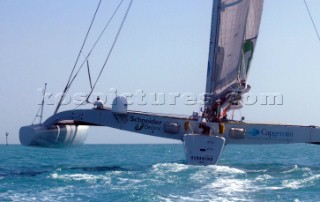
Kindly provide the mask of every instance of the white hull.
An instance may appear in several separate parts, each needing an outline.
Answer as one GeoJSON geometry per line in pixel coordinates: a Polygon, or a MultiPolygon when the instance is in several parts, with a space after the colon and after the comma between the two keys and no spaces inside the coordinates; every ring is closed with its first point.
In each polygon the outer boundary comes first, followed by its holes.
{"type": "Polygon", "coordinates": [[[30,126],[25,126],[20,129],[19,136],[20,141],[22,145],[27,146],[31,146],[54,147],[58,147],[70,145],[81,144],[83,143],[87,136],[88,126],[64,125],[54,125],[48,128],[42,125],[32,125],[30,126]]]}
{"type": "MultiPolygon", "coordinates": [[[[224,123],[225,127],[225,133],[221,134],[226,138],[226,144],[279,144],[302,143],[312,143],[316,144],[320,143],[320,130],[318,127],[310,126],[281,125],[275,124],[267,124],[245,123],[240,123],[224,123]],[[243,130],[243,136],[239,135],[235,136],[231,133],[236,129],[243,130]]],[[[213,124],[215,128],[219,127],[217,123],[213,124]]]]}
{"type": "Polygon", "coordinates": [[[200,135],[196,134],[186,134],[183,139],[184,145],[184,149],[186,157],[187,163],[190,165],[212,165],[217,164],[220,158],[220,157],[225,145],[225,138],[217,136],[200,135]]]}

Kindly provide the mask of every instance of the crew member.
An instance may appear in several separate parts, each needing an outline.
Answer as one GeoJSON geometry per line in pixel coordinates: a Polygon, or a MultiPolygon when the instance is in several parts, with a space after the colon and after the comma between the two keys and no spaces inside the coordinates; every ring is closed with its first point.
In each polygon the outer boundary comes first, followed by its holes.
{"type": "Polygon", "coordinates": [[[202,129],[202,133],[208,135],[209,135],[210,131],[210,127],[208,126],[207,125],[207,120],[204,114],[203,113],[202,117],[199,117],[199,128],[202,129]]]}
{"type": "Polygon", "coordinates": [[[229,106],[222,111],[222,115],[221,122],[228,122],[229,121],[227,117],[227,111],[229,107],[229,106]]]}
{"type": "Polygon", "coordinates": [[[94,108],[99,109],[104,109],[103,102],[100,98],[101,97],[97,97],[97,99],[94,103],[94,108]]]}
{"type": "Polygon", "coordinates": [[[192,131],[191,123],[190,123],[189,119],[187,119],[184,124],[184,129],[186,134],[190,133],[194,133],[194,131],[192,131]]]}
{"type": "Polygon", "coordinates": [[[215,121],[219,122],[221,117],[221,101],[219,98],[214,105],[213,110],[214,108],[214,117],[215,121]]]}
{"type": "Polygon", "coordinates": [[[228,120],[227,115],[226,113],[225,116],[224,114],[221,120],[221,122],[229,122],[229,118],[228,120]]]}

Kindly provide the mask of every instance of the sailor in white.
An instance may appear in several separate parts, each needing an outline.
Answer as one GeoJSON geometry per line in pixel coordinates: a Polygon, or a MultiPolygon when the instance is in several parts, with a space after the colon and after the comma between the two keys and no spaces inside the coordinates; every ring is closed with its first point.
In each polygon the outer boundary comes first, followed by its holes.
{"type": "Polygon", "coordinates": [[[200,131],[204,134],[209,135],[210,129],[210,128],[207,124],[208,121],[207,120],[204,113],[203,113],[201,117],[198,118],[200,119],[198,119],[200,131]]]}
{"type": "Polygon", "coordinates": [[[103,101],[99,98],[101,97],[97,97],[97,99],[94,103],[94,107],[97,109],[103,109],[104,108],[103,105],[103,101]]]}

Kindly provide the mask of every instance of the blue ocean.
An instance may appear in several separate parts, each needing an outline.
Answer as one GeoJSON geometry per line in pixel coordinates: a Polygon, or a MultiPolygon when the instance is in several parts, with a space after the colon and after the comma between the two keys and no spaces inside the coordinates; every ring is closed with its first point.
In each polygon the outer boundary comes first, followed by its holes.
{"type": "Polygon", "coordinates": [[[82,145],[73,147],[56,149],[25,147],[18,145],[0,146],[1,153],[0,160],[0,201],[151,201],[320,201],[320,146],[303,144],[289,145],[227,145],[218,166],[190,166],[186,164],[182,145],[178,144],[168,145],[82,145]]]}

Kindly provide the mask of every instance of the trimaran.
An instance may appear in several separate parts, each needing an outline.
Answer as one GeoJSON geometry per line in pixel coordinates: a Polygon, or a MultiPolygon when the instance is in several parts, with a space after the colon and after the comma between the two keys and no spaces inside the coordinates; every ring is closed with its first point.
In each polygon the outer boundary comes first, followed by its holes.
{"type": "Polygon", "coordinates": [[[179,140],[183,141],[187,163],[195,165],[208,165],[217,163],[226,144],[268,144],[307,143],[320,144],[320,128],[312,126],[246,123],[242,121],[230,121],[221,117],[231,110],[242,108],[242,95],[250,90],[247,80],[248,73],[258,35],[263,6],[263,0],[214,0],[213,4],[210,43],[206,85],[206,99],[204,112],[194,112],[190,115],[180,116],[127,110],[127,100],[123,97],[116,97],[111,108],[99,109],[79,109],[57,112],[41,124],[25,126],[20,129],[20,142],[27,146],[60,146],[74,144],[83,142],[89,126],[104,126],[159,137],[179,140]]]}

